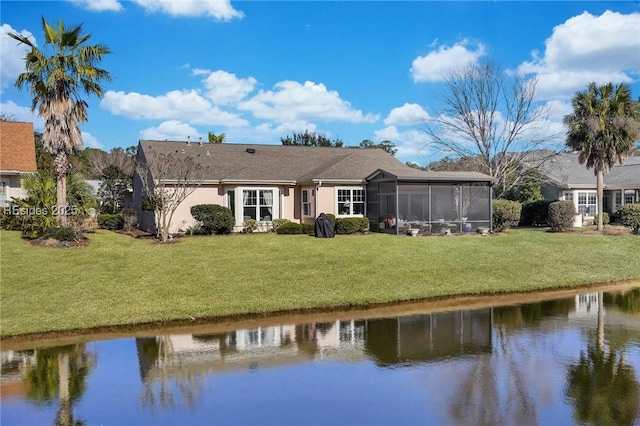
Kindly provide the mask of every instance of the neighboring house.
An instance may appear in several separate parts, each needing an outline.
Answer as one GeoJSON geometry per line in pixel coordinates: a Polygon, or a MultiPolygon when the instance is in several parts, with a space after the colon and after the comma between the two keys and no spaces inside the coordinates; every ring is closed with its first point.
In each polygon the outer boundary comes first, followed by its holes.
{"type": "MultiPolygon", "coordinates": [[[[587,169],[585,165],[578,162],[578,153],[559,153],[540,164],[535,158],[529,158],[527,164],[532,167],[536,167],[543,177],[542,192],[546,199],[572,201],[576,206],[576,212],[583,215],[583,218],[592,219],[597,212],[597,182],[593,169],[587,169]]],[[[603,210],[611,214],[615,212],[620,205],[640,203],[640,156],[626,157],[625,163],[621,165],[617,163],[609,172],[604,174],[604,201],[603,210]]]]}
{"type": "Polygon", "coordinates": [[[33,124],[29,122],[0,121],[0,207],[7,207],[12,198],[23,198],[25,194],[21,186],[21,176],[27,173],[36,172],[36,166],[35,143],[33,124]]]}
{"type": "MultiPolygon", "coordinates": [[[[138,161],[152,165],[158,154],[180,157],[188,155],[207,169],[203,184],[179,206],[173,218],[171,232],[187,229],[196,223],[190,213],[191,206],[198,204],[216,204],[228,207],[232,210],[236,223],[235,231],[241,231],[244,220],[255,219],[266,229],[274,218],[284,218],[301,223],[312,223],[320,213],[330,213],[338,217],[369,217],[373,231],[399,233],[411,227],[427,232],[432,230],[431,225],[445,226],[458,231],[464,230],[466,222],[473,223],[473,228],[491,226],[491,177],[478,173],[456,172],[425,172],[408,167],[381,149],[331,148],[298,146],[194,143],[184,142],[146,141],[139,142],[138,161]]],[[[142,229],[153,232],[155,228],[153,215],[139,210],[144,192],[138,175],[134,179],[134,205],[139,211],[139,222],[142,229]]]]}

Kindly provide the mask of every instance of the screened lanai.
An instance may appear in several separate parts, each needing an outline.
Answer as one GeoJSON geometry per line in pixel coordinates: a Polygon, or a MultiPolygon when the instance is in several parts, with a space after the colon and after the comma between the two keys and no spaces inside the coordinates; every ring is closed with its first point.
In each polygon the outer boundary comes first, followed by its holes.
{"type": "Polygon", "coordinates": [[[493,177],[475,172],[432,172],[417,170],[404,170],[400,173],[393,173],[383,170],[379,170],[367,178],[367,213],[372,231],[399,234],[409,233],[426,235],[433,234],[474,232],[481,228],[491,229],[491,205],[493,177]]]}

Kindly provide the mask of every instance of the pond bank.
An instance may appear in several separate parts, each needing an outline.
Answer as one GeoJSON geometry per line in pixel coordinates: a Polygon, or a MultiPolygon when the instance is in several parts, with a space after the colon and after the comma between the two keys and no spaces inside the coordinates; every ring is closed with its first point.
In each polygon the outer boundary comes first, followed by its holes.
{"type": "Polygon", "coordinates": [[[464,309],[471,310],[500,306],[514,305],[566,298],[581,292],[626,292],[640,287],[640,279],[620,282],[583,285],[567,288],[518,293],[493,294],[489,295],[467,295],[392,303],[382,303],[377,305],[330,309],[315,309],[268,313],[257,315],[241,315],[217,318],[205,318],[186,321],[175,321],[93,328],[88,329],[6,336],[2,338],[2,345],[4,350],[24,350],[30,348],[57,346],[76,344],[80,342],[100,341],[131,337],[152,337],[162,334],[205,334],[224,333],[239,329],[252,329],[287,324],[294,324],[312,320],[319,323],[352,320],[364,320],[374,318],[453,311],[464,309]]]}

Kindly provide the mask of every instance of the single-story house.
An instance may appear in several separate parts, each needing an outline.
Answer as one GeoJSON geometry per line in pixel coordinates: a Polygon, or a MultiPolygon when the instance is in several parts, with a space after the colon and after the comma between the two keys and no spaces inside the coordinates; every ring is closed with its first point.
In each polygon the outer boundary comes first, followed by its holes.
{"type": "MultiPolygon", "coordinates": [[[[330,213],[338,217],[368,217],[373,231],[402,233],[412,228],[424,233],[435,232],[443,228],[460,232],[491,226],[491,202],[493,178],[479,173],[461,172],[427,172],[408,167],[381,149],[341,148],[223,143],[219,144],[143,140],[139,142],[137,161],[152,166],[154,161],[167,156],[178,158],[190,157],[207,170],[202,183],[176,210],[170,232],[185,230],[196,223],[190,213],[191,206],[199,204],[218,204],[230,208],[234,214],[237,232],[241,230],[246,219],[256,219],[265,230],[274,218],[284,218],[300,223],[312,223],[320,213],[330,213]]],[[[153,232],[156,228],[152,214],[140,210],[145,193],[139,176],[134,177],[134,205],[139,213],[139,223],[142,229],[153,232]]]]}
{"type": "Polygon", "coordinates": [[[27,122],[5,121],[0,121],[0,208],[7,207],[12,198],[23,198],[25,195],[21,185],[21,176],[27,173],[35,172],[37,168],[36,163],[35,144],[33,123],[27,122]]]}
{"type": "MultiPolygon", "coordinates": [[[[584,219],[592,219],[597,212],[597,182],[593,169],[587,169],[585,165],[578,162],[578,153],[566,153],[562,152],[552,156],[539,164],[534,156],[526,164],[536,167],[544,179],[541,186],[542,192],[546,199],[572,201],[576,206],[576,213],[582,214],[584,219]]],[[[608,172],[604,174],[604,201],[603,210],[611,214],[615,212],[619,206],[626,204],[640,203],[640,156],[629,156],[622,165],[618,163],[608,172]]],[[[538,158],[547,157],[545,154],[538,158]]]]}

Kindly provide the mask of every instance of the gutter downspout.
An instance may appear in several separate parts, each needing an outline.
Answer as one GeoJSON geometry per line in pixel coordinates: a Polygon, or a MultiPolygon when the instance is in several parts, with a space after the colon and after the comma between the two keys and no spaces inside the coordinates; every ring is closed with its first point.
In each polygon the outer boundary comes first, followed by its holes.
{"type": "Polygon", "coordinates": [[[322,180],[319,180],[314,190],[314,216],[317,217],[319,213],[318,212],[318,191],[319,189],[322,185],[322,180]]]}

